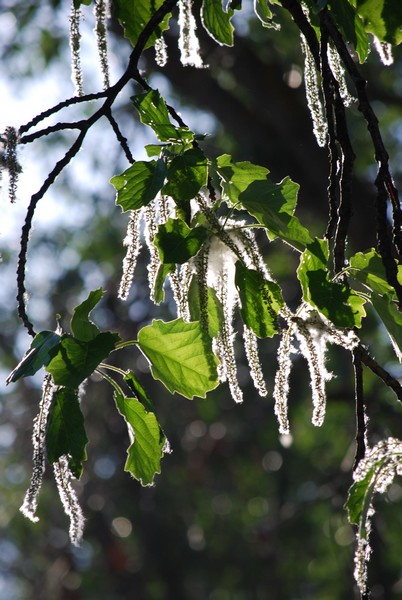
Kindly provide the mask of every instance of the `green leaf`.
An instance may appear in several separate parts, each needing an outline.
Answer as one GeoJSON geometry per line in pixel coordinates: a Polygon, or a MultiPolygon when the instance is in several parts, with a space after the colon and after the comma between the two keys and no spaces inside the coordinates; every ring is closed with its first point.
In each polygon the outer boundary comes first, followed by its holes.
{"type": "Polygon", "coordinates": [[[329,4],[336,23],[343,35],[346,41],[352,43],[359,57],[360,63],[363,63],[367,58],[369,50],[369,40],[362,21],[355,9],[347,0],[333,0],[327,4],[329,4]]]}
{"type": "Polygon", "coordinates": [[[132,371],[128,371],[124,376],[124,380],[135,395],[138,400],[142,403],[145,409],[149,412],[154,412],[153,402],[137,378],[132,371]]]}
{"type": "MultiPolygon", "coordinates": [[[[222,305],[221,304],[217,297],[216,291],[212,288],[207,287],[207,311],[206,316],[208,324],[208,332],[211,338],[216,337],[219,333],[224,318],[222,305]]],[[[202,321],[202,318],[200,304],[200,289],[198,280],[196,276],[193,276],[189,288],[188,299],[191,318],[194,321],[202,321]]]]}
{"type": "Polygon", "coordinates": [[[159,304],[164,301],[164,290],[163,288],[166,277],[171,273],[175,271],[175,264],[161,264],[158,269],[155,280],[154,287],[154,300],[155,304],[159,304]]]}
{"type": "Polygon", "coordinates": [[[150,158],[157,156],[159,157],[164,146],[163,145],[153,144],[148,144],[144,147],[147,154],[150,158]]]}
{"type": "Polygon", "coordinates": [[[194,134],[187,128],[178,128],[171,124],[167,107],[165,102],[158,90],[151,90],[145,93],[135,96],[131,98],[140,115],[141,122],[151,127],[160,141],[164,142],[171,141],[182,141],[183,139],[187,142],[193,138],[194,134]]]}
{"type": "Polygon", "coordinates": [[[92,2],[92,0],[74,0],[74,7],[76,10],[80,8],[81,5],[84,5],[89,6],[92,2]]]}
{"type": "Polygon", "coordinates": [[[56,354],[61,339],[60,335],[52,331],[42,331],[36,335],[31,344],[29,349],[26,354],[20,362],[7,378],[6,383],[16,382],[19,378],[34,375],[39,369],[48,364],[54,354],[56,354]]]}
{"type": "Polygon", "coordinates": [[[373,476],[376,470],[377,465],[374,465],[367,473],[365,477],[361,481],[357,481],[350,487],[347,501],[344,505],[348,512],[349,523],[359,526],[359,533],[362,537],[366,537],[364,525],[367,519],[367,515],[372,499],[374,488],[373,476]]]}
{"type": "Polygon", "coordinates": [[[61,339],[57,354],[51,359],[46,369],[53,377],[55,384],[72,388],[76,388],[88,377],[92,374],[102,360],[105,359],[114,348],[119,338],[118,334],[109,332],[99,333],[95,338],[87,342],[81,341],[69,335],[63,335],[61,339]]]}
{"type": "Polygon", "coordinates": [[[224,11],[222,5],[222,0],[203,0],[202,11],[201,16],[204,27],[212,38],[221,45],[233,46],[233,33],[234,29],[230,21],[234,13],[233,8],[228,8],[227,12],[224,11]]]}
{"type": "MultiPolygon", "coordinates": [[[[144,407],[148,413],[155,413],[152,400],[148,395],[146,391],[132,371],[128,371],[124,377],[124,379],[131,390],[144,407]]],[[[168,452],[169,444],[163,430],[159,423],[159,427],[161,440],[163,439],[164,447],[164,452],[168,452]]]]}
{"type": "MultiPolygon", "coordinates": [[[[132,45],[135,46],[142,32],[147,24],[155,13],[163,4],[164,0],[128,0],[114,0],[113,3],[114,16],[119,20],[123,27],[125,37],[129,39],[132,45]]],[[[170,13],[169,13],[156,28],[145,44],[145,49],[154,45],[156,40],[159,38],[164,30],[168,29],[169,23],[170,13]]]]}
{"type": "Polygon", "coordinates": [[[262,275],[255,270],[246,268],[239,260],[236,264],[236,271],[235,282],[238,289],[241,303],[241,313],[244,324],[251,329],[259,338],[270,337],[276,334],[278,330],[277,323],[278,314],[284,303],[280,287],[274,282],[265,280],[262,275]]]}
{"type": "Polygon", "coordinates": [[[218,173],[221,179],[222,196],[229,204],[233,205],[239,202],[239,197],[240,193],[246,190],[251,183],[258,180],[267,181],[269,170],[264,167],[259,166],[247,161],[233,163],[230,155],[226,154],[217,158],[216,163],[218,173]]]}
{"type": "Polygon", "coordinates": [[[148,161],[137,161],[122,174],[114,176],[110,181],[117,191],[116,204],[120,205],[123,211],[131,210],[135,210],[147,205],[153,200],[161,189],[164,183],[166,174],[166,165],[163,159],[148,161]]]}
{"type": "Polygon", "coordinates": [[[159,226],[158,231],[155,237],[155,244],[159,251],[160,260],[164,263],[170,263],[183,264],[198,253],[208,234],[207,230],[201,226],[192,228],[188,227],[186,223],[180,219],[169,218],[167,222],[159,226]]]}
{"type": "Polygon", "coordinates": [[[75,308],[73,314],[71,321],[71,331],[75,338],[81,341],[89,341],[96,337],[100,332],[99,328],[91,321],[89,319],[89,315],[94,308],[102,298],[105,292],[101,288],[90,292],[88,298],[75,308]]]}
{"type": "Polygon", "coordinates": [[[53,394],[53,401],[46,432],[46,445],[47,457],[50,463],[56,462],[62,455],[70,455],[69,466],[76,479],[80,477],[82,472],[82,463],[87,457],[85,448],[88,441],[84,426],[84,421],[79,402],[77,390],[71,388],[61,387],[53,394]]]}
{"type": "Polygon", "coordinates": [[[351,276],[365,284],[369,289],[380,294],[394,294],[394,288],[388,283],[384,266],[380,255],[373,249],[372,249],[364,253],[360,252],[351,257],[349,261],[350,267],[349,269],[351,276]]]}
{"type": "Polygon", "coordinates": [[[212,351],[212,341],[202,330],[199,322],[185,322],[180,318],[170,322],[154,320],[152,325],[142,328],[138,336],[138,345],[150,362],[153,376],[164,384],[171,393],[177,392],[190,399],[196,396],[204,398],[207,392],[218,385],[217,368],[218,361],[212,351]]]}
{"type": "Polygon", "coordinates": [[[264,27],[271,28],[278,30],[280,29],[280,25],[274,22],[272,13],[268,5],[268,0],[254,0],[254,11],[256,15],[259,19],[264,27]]]}
{"type": "Polygon", "coordinates": [[[366,31],[372,33],[378,38],[380,42],[387,42],[393,45],[399,45],[402,41],[402,4],[400,0],[357,0],[356,5],[356,10],[362,19],[366,31]]]}
{"type": "Polygon", "coordinates": [[[167,182],[163,189],[163,193],[172,197],[179,205],[194,198],[202,186],[206,185],[208,173],[207,160],[203,152],[198,148],[193,148],[184,152],[179,156],[175,157],[169,164],[167,172],[167,182]]]}
{"type": "Polygon", "coordinates": [[[125,466],[125,470],[131,473],[144,486],[152,485],[155,474],[160,473],[160,462],[166,447],[166,438],[161,434],[161,430],[158,422],[153,412],[148,412],[137,398],[128,398],[119,393],[114,394],[117,407],[121,415],[125,418],[129,432],[130,437],[133,441],[127,452],[128,456],[125,466]]]}
{"type": "Polygon", "coordinates": [[[279,237],[300,251],[304,250],[308,244],[313,241],[308,231],[293,214],[296,207],[299,186],[288,177],[278,184],[275,184],[268,179],[268,169],[246,162],[233,163],[229,154],[217,158],[217,171],[221,178],[221,182],[224,199],[232,205],[240,204],[252,215],[256,218],[259,223],[267,228],[271,239],[279,237]]]}
{"type": "Polygon", "coordinates": [[[392,344],[399,361],[402,362],[402,314],[398,309],[397,305],[393,301],[391,296],[387,295],[381,296],[377,294],[372,294],[371,299],[373,305],[388,332],[392,344]]]}
{"type": "Polygon", "coordinates": [[[361,320],[366,314],[364,308],[365,300],[344,284],[334,283],[328,279],[327,265],[328,257],[328,244],[326,240],[320,240],[316,238],[302,254],[300,260],[300,264],[297,270],[297,275],[303,291],[303,300],[309,303],[316,308],[337,327],[346,328],[361,327],[361,320]]]}
{"type": "Polygon", "coordinates": [[[296,204],[299,186],[287,177],[277,185],[269,181],[256,181],[250,184],[246,190],[239,195],[239,199],[243,207],[252,215],[256,218],[258,222],[267,228],[271,239],[278,237],[299,251],[303,251],[312,240],[309,232],[292,213],[296,204]]]}

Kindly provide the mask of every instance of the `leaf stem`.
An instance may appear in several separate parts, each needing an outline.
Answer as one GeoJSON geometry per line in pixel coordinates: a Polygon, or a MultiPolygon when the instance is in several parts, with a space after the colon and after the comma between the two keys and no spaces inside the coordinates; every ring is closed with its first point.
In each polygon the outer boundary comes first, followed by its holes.
{"type": "Polygon", "coordinates": [[[122,348],[134,345],[138,345],[138,341],[136,340],[127,340],[129,341],[120,342],[119,344],[116,344],[115,348],[111,351],[113,352],[122,349],[122,348]]]}
{"type": "Polygon", "coordinates": [[[102,363],[101,363],[95,371],[96,372],[103,378],[115,389],[117,393],[122,395],[124,397],[124,393],[122,389],[114,379],[102,371],[99,367],[103,367],[104,368],[109,366],[102,363]]]}

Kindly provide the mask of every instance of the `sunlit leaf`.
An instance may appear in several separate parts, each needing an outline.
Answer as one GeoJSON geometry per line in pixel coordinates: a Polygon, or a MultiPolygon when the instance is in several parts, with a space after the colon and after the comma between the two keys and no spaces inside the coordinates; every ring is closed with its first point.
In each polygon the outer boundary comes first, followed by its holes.
{"type": "Polygon", "coordinates": [[[141,122],[151,127],[160,141],[164,142],[169,141],[180,141],[184,138],[187,141],[195,135],[189,129],[178,128],[171,124],[167,107],[165,102],[158,90],[151,90],[145,93],[135,96],[131,98],[140,115],[141,122]]]}
{"type": "Polygon", "coordinates": [[[159,251],[160,260],[164,263],[171,263],[182,264],[188,261],[191,257],[195,256],[200,249],[208,234],[207,230],[201,226],[192,228],[188,227],[186,223],[180,219],[175,219],[169,218],[167,222],[159,226],[158,231],[155,237],[155,244],[159,251]]]}
{"type": "Polygon", "coordinates": [[[85,430],[83,417],[79,403],[77,390],[70,388],[63,387],[56,390],[53,396],[53,401],[46,432],[46,447],[47,457],[50,463],[56,462],[62,455],[69,455],[69,467],[76,478],[80,478],[82,471],[82,462],[87,458],[85,449],[88,439],[85,430]]]}
{"type": "Polygon", "coordinates": [[[154,300],[157,305],[164,301],[164,283],[167,276],[175,271],[175,264],[165,264],[160,264],[155,278],[154,287],[154,300]]]}
{"type": "Polygon", "coordinates": [[[281,29],[279,25],[273,21],[273,16],[268,4],[267,0],[254,0],[254,11],[256,15],[260,20],[263,26],[276,29],[276,30],[281,29]]]}
{"type": "Polygon", "coordinates": [[[155,379],[161,380],[170,392],[177,392],[190,399],[196,396],[204,398],[206,393],[218,385],[217,368],[217,359],[213,353],[211,339],[202,330],[199,322],[185,322],[180,318],[170,322],[154,320],[151,326],[144,327],[138,334],[138,345],[150,362],[152,373],[155,379]]]}
{"type": "Polygon", "coordinates": [[[284,303],[280,287],[274,282],[265,280],[260,273],[254,270],[246,268],[239,260],[236,264],[236,276],[235,280],[239,293],[241,304],[241,313],[243,321],[247,327],[253,330],[256,335],[261,338],[267,337],[271,337],[277,333],[277,320],[278,314],[284,303]]]}
{"type": "Polygon", "coordinates": [[[399,310],[397,305],[393,300],[391,296],[387,295],[381,296],[377,294],[372,294],[371,301],[375,309],[388,332],[392,344],[399,361],[402,362],[402,314],[399,310]]]}
{"type": "Polygon", "coordinates": [[[176,157],[169,164],[166,176],[167,182],[163,190],[164,193],[172,197],[179,203],[185,202],[194,198],[202,186],[206,185],[208,172],[207,165],[207,160],[201,149],[193,148],[176,157]]]}
{"type": "Polygon", "coordinates": [[[267,181],[269,170],[265,168],[254,164],[248,161],[238,162],[233,163],[230,155],[226,154],[216,158],[216,164],[218,173],[221,178],[222,195],[227,202],[232,205],[236,204],[239,200],[239,194],[247,189],[249,185],[255,181],[267,181]]]}
{"type": "Polygon", "coordinates": [[[114,348],[119,338],[118,334],[109,332],[99,333],[95,338],[87,342],[81,341],[69,335],[63,335],[60,342],[57,353],[50,361],[46,368],[47,371],[52,374],[55,384],[72,388],[77,388],[87,377],[91,375],[102,360],[105,359],[114,348]]]}
{"type": "Polygon", "coordinates": [[[122,174],[114,176],[110,181],[117,191],[116,204],[120,205],[124,211],[131,210],[135,210],[147,205],[153,200],[161,189],[164,183],[166,174],[166,166],[163,159],[148,161],[137,161],[122,174]]]}
{"type": "Polygon", "coordinates": [[[21,361],[6,379],[6,383],[16,382],[19,378],[34,375],[39,369],[48,364],[52,357],[57,353],[57,349],[60,343],[61,337],[60,335],[52,331],[42,331],[35,336],[28,351],[21,361]]]}
{"type": "Polygon", "coordinates": [[[377,466],[373,466],[367,473],[365,477],[360,481],[356,481],[349,489],[347,502],[344,504],[348,512],[348,516],[350,523],[359,526],[359,533],[365,537],[364,525],[367,520],[367,515],[371,502],[374,490],[373,476],[377,466]]]}
{"type": "Polygon", "coordinates": [[[138,400],[143,404],[144,408],[148,411],[154,412],[153,402],[141,384],[138,379],[132,371],[127,371],[124,377],[125,381],[138,400]]]}
{"type": "Polygon", "coordinates": [[[394,294],[394,289],[388,282],[381,256],[373,249],[369,250],[369,251],[357,253],[351,257],[349,261],[350,267],[350,272],[351,276],[365,284],[369,289],[380,294],[394,294]]]}
{"type": "MultiPolygon", "coordinates": [[[[113,0],[113,4],[114,16],[119,20],[123,27],[125,37],[128,38],[133,46],[138,42],[139,38],[145,27],[155,13],[163,4],[164,0],[136,0],[113,0]]],[[[153,33],[149,36],[144,47],[147,48],[153,46],[164,30],[168,29],[169,23],[170,13],[167,14],[159,25],[155,28],[153,33]]]]}
{"type": "Polygon", "coordinates": [[[203,24],[210,36],[218,43],[222,45],[233,46],[233,34],[234,28],[231,23],[231,19],[234,13],[233,8],[228,7],[227,12],[223,9],[222,0],[203,0],[202,11],[201,15],[203,24]]]}
{"type": "Polygon", "coordinates": [[[328,241],[316,239],[301,255],[300,264],[297,270],[297,275],[303,291],[303,299],[316,308],[337,327],[346,328],[361,327],[361,322],[366,313],[364,309],[365,300],[359,296],[345,284],[331,282],[328,277],[327,265],[328,257],[328,241]]]}
{"type": "Polygon", "coordinates": [[[88,298],[75,308],[73,314],[71,321],[71,331],[75,338],[82,341],[89,341],[95,337],[100,333],[99,329],[93,322],[89,320],[89,315],[94,308],[102,298],[105,292],[101,288],[90,292],[88,298]]]}
{"type": "Polygon", "coordinates": [[[252,215],[256,218],[259,223],[265,226],[271,239],[278,237],[298,250],[302,251],[313,241],[309,232],[292,213],[296,204],[299,186],[287,177],[281,183],[275,184],[269,181],[256,181],[250,184],[246,190],[239,195],[239,199],[243,207],[252,215]]]}
{"type": "Polygon", "coordinates": [[[356,0],[356,10],[363,20],[364,26],[367,32],[374,34],[380,41],[389,43],[396,45],[402,43],[402,3],[398,0],[356,0]]]}
{"type": "Polygon", "coordinates": [[[299,186],[288,177],[278,184],[271,182],[268,178],[269,170],[246,161],[237,163],[232,162],[230,155],[223,155],[217,159],[217,171],[221,178],[221,182],[224,199],[238,208],[242,207],[255,217],[260,224],[266,227],[270,238],[279,237],[300,251],[304,250],[307,245],[313,241],[307,230],[294,215],[296,206],[299,186]]]}
{"type": "Polygon", "coordinates": [[[369,40],[361,18],[354,8],[348,0],[332,0],[328,3],[331,8],[331,12],[335,18],[336,23],[343,34],[346,41],[352,43],[359,57],[360,64],[366,60],[369,50],[369,40]]]}
{"type": "Polygon", "coordinates": [[[127,452],[128,455],[125,466],[125,470],[131,473],[144,486],[152,485],[155,474],[160,473],[160,462],[166,447],[166,439],[161,432],[160,426],[153,412],[148,412],[140,401],[135,398],[126,397],[119,393],[115,393],[115,399],[117,407],[121,415],[125,418],[132,442],[127,452]]]}

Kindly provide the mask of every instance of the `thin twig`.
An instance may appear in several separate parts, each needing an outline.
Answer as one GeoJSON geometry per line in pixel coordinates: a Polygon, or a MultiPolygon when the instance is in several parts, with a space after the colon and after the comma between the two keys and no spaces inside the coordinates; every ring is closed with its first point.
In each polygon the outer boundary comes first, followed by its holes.
{"type": "Polygon", "coordinates": [[[65,130],[72,130],[77,129],[82,130],[86,124],[86,120],[80,120],[82,121],[70,122],[60,122],[56,124],[40,130],[33,133],[22,136],[19,140],[19,144],[28,144],[34,141],[50,134],[65,130]]]}
{"type": "Polygon", "coordinates": [[[364,346],[360,345],[354,350],[355,354],[359,357],[364,365],[365,365],[384,382],[387,386],[393,390],[399,400],[402,402],[402,387],[398,380],[391,375],[391,374],[378,364],[376,360],[372,358],[364,346]]]}
{"type": "Polygon", "coordinates": [[[127,138],[124,137],[121,131],[117,122],[114,118],[110,110],[106,115],[106,116],[110,123],[118,141],[120,144],[125,154],[127,159],[130,164],[134,163],[134,159],[132,154],[128,145],[127,138]]]}
{"type": "Polygon", "coordinates": [[[36,116],[30,121],[24,125],[19,128],[20,135],[26,133],[30,129],[38,124],[42,121],[63,109],[75,104],[92,101],[106,97],[108,90],[101,92],[83,95],[84,96],[75,96],[61,102],[36,116]]]}
{"type": "MultiPolygon", "coordinates": [[[[31,197],[21,235],[20,250],[17,268],[17,298],[18,314],[30,335],[35,337],[35,330],[27,315],[25,300],[26,291],[25,280],[28,245],[34,212],[39,201],[45,194],[54,181],[80,149],[88,131],[100,118],[106,116],[110,123],[111,108],[117,96],[130,80],[139,78],[138,62],[149,38],[157,26],[172,9],[179,0],[166,0],[163,4],[154,14],[141,33],[131,54],[127,68],[121,77],[112,87],[101,93],[72,98],[42,113],[20,129],[20,133],[24,133],[47,117],[56,113],[63,108],[76,103],[94,99],[105,98],[103,105],[90,117],[86,120],[70,124],[70,128],[80,128],[80,134],[61,160],[57,162],[38,192],[31,197]]],[[[52,126],[32,135],[31,141],[52,132],[69,128],[66,123],[60,123],[59,128],[52,126]]]]}
{"type": "Polygon", "coordinates": [[[56,178],[69,163],[79,150],[84,140],[87,130],[82,130],[74,143],[62,159],[58,161],[53,169],[49,174],[39,191],[31,197],[21,234],[20,251],[18,259],[17,272],[17,300],[18,314],[27,330],[29,334],[33,337],[35,336],[34,328],[27,315],[25,301],[26,288],[25,287],[25,278],[27,254],[29,235],[31,230],[34,213],[37,205],[49,188],[54,182],[56,178]]]}

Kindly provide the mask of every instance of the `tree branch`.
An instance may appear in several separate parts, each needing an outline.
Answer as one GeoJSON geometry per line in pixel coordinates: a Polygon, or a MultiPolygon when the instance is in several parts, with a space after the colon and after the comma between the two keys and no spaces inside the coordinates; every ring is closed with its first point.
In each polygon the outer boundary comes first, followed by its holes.
{"type": "Polygon", "coordinates": [[[363,389],[363,377],[362,360],[361,355],[358,349],[353,351],[353,361],[355,376],[355,391],[356,413],[356,449],[353,470],[354,472],[360,461],[364,458],[366,450],[366,422],[365,407],[363,389]]]}
{"type": "Polygon", "coordinates": [[[355,350],[354,352],[357,357],[360,358],[361,362],[365,365],[385,383],[389,388],[393,390],[399,400],[402,402],[402,387],[398,380],[394,378],[391,374],[378,364],[376,360],[372,358],[364,346],[360,344],[355,350]]]}
{"type": "MultiPolygon", "coordinates": [[[[375,158],[379,166],[379,174],[385,187],[392,206],[394,227],[393,230],[393,242],[400,256],[402,253],[402,234],[401,230],[402,220],[402,212],[397,190],[394,185],[389,169],[389,156],[384,145],[380,131],[377,118],[370,104],[366,90],[367,83],[358,70],[351,56],[341,35],[336,27],[328,10],[324,8],[321,18],[327,29],[345,66],[346,69],[354,84],[359,102],[359,110],[363,115],[367,123],[368,130],[372,139],[375,153],[375,158]]],[[[402,302],[402,286],[399,291],[397,290],[398,297],[402,302]]]]}
{"type": "Polygon", "coordinates": [[[58,161],[53,169],[49,174],[38,192],[31,197],[21,235],[20,250],[17,267],[17,298],[18,314],[30,335],[35,337],[35,330],[27,315],[25,300],[26,291],[25,280],[28,245],[33,218],[36,207],[56,178],[70,162],[80,149],[87,133],[92,126],[102,117],[108,118],[117,137],[125,152],[127,157],[132,155],[111,114],[111,108],[116,98],[120,92],[131,79],[137,80],[141,77],[138,70],[138,62],[149,38],[157,26],[172,9],[177,4],[178,0],[166,0],[163,4],[154,14],[141,33],[131,54],[127,68],[119,80],[111,87],[100,93],[71,98],[42,113],[23,126],[19,130],[20,134],[25,132],[46,118],[71,105],[78,103],[101,98],[105,98],[103,105],[90,117],[86,120],[73,123],[60,123],[25,137],[24,143],[28,143],[49,134],[65,129],[80,129],[80,134],[62,159],[58,161]]]}

